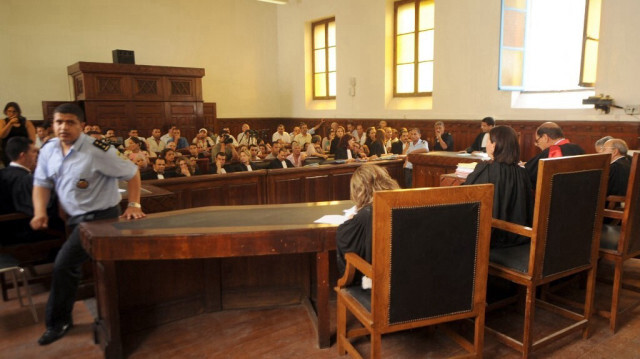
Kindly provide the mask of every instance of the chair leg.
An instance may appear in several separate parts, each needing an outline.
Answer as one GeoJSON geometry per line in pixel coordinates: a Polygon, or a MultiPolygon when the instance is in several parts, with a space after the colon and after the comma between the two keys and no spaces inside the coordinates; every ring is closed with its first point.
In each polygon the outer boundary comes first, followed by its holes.
{"type": "Polygon", "coordinates": [[[596,276],[596,267],[592,265],[592,268],[586,273],[581,273],[580,276],[581,279],[586,276],[586,280],[580,280],[580,283],[586,283],[585,303],[584,308],[584,317],[588,322],[588,323],[583,330],[583,339],[588,339],[590,335],[591,324],[591,317],[593,313],[594,309],[595,286],[596,276]]]}
{"type": "Polygon", "coordinates": [[[21,293],[19,289],[18,284],[17,278],[16,271],[19,271],[19,269],[16,269],[11,271],[12,275],[13,283],[17,296],[19,300],[20,306],[22,307],[24,306],[21,293]]]}
{"type": "Polygon", "coordinates": [[[346,335],[346,307],[338,297],[337,304],[337,345],[338,355],[342,356],[346,354],[345,347],[343,341],[347,340],[346,335]]]}
{"type": "Polygon", "coordinates": [[[370,358],[373,359],[380,359],[381,357],[381,334],[377,330],[373,330],[371,334],[371,347],[370,358]]]}
{"type": "Polygon", "coordinates": [[[616,330],[618,309],[622,283],[622,279],[623,261],[616,258],[615,263],[615,268],[613,284],[613,290],[611,302],[610,325],[610,329],[614,334],[616,330]]]}
{"type": "Polygon", "coordinates": [[[2,297],[4,302],[8,301],[8,291],[5,274],[4,272],[2,273],[0,273],[0,284],[2,292],[2,297]]]}
{"type": "Polygon", "coordinates": [[[35,322],[38,323],[38,318],[34,303],[32,299],[31,292],[26,274],[23,270],[22,272],[22,282],[27,294],[28,303],[35,322]]]}
{"type": "Polygon", "coordinates": [[[535,308],[535,300],[536,288],[532,285],[528,285],[526,291],[525,305],[524,324],[524,330],[522,344],[522,358],[528,358],[529,353],[530,353],[533,341],[533,331],[535,308]]]}
{"type": "Polygon", "coordinates": [[[484,343],[484,338],[485,316],[485,310],[483,309],[475,319],[474,338],[474,342],[475,358],[482,358],[483,349],[484,343]]]}

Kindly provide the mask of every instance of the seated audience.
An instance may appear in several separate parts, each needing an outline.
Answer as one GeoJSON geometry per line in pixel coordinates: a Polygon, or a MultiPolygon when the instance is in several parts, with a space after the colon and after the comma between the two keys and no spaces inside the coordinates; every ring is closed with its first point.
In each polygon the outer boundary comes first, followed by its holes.
{"type": "Polygon", "coordinates": [[[190,156],[192,156],[196,158],[204,158],[208,157],[206,152],[204,152],[203,148],[198,145],[194,144],[190,144],[192,145],[189,145],[189,152],[190,156]]]}
{"type": "Polygon", "coordinates": [[[277,158],[279,152],[282,147],[281,143],[279,142],[274,142],[272,146],[271,147],[271,153],[269,153],[266,157],[265,155],[265,160],[273,160],[277,158]]]}
{"type": "Polygon", "coordinates": [[[249,151],[251,155],[250,161],[260,161],[261,159],[259,156],[259,146],[254,144],[249,146],[249,151]]]}
{"type": "Polygon", "coordinates": [[[132,138],[136,138],[145,143],[145,147],[146,146],[146,142],[144,138],[139,136],[138,137],[138,133],[137,129],[130,129],[128,135],[129,133],[129,137],[124,141],[124,147],[127,148],[129,147],[130,143],[132,138]]]}
{"type": "Polygon", "coordinates": [[[366,153],[365,155],[363,148],[362,150],[362,145],[358,142],[354,142],[352,150],[353,157],[357,159],[367,160],[365,159],[367,159],[366,153]]]}
{"type": "Polygon", "coordinates": [[[626,195],[631,168],[631,161],[627,155],[628,148],[626,142],[620,139],[610,139],[603,144],[602,153],[610,153],[611,157],[607,195],[627,196],[626,195]]]}
{"type": "Polygon", "coordinates": [[[324,137],[322,141],[322,148],[324,153],[330,153],[331,145],[332,142],[335,137],[335,129],[331,128],[327,137],[324,137]]]}
{"type": "Polygon", "coordinates": [[[6,154],[5,149],[9,139],[13,137],[26,137],[35,142],[36,133],[35,128],[31,122],[21,115],[21,108],[16,102],[10,102],[5,105],[4,109],[5,119],[0,119],[0,135],[2,152],[1,150],[0,153],[5,167],[8,166],[11,160],[6,154]]]}
{"type": "Polygon", "coordinates": [[[228,131],[224,128],[223,131],[219,137],[217,144],[212,148],[211,153],[216,153],[216,154],[221,152],[225,153],[226,157],[226,161],[238,161],[238,154],[236,150],[236,146],[233,143],[234,140],[232,136],[228,134],[228,131]]]}
{"type": "Polygon", "coordinates": [[[143,150],[145,143],[140,140],[136,137],[134,137],[129,139],[129,146],[127,146],[127,150],[124,153],[126,157],[130,160],[135,162],[135,159],[139,154],[145,156],[145,162],[148,162],[149,155],[147,151],[143,150]]]}
{"type": "Polygon", "coordinates": [[[209,149],[215,145],[214,140],[210,137],[208,136],[208,132],[205,128],[201,128],[195,138],[193,139],[192,144],[194,144],[208,150],[209,149]]]}
{"type": "Polygon", "coordinates": [[[304,161],[306,157],[302,152],[301,145],[294,141],[291,145],[291,150],[292,148],[291,154],[286,158],[296,167],[302,167],[304,161]]]}
{"type": "Polygon", "coordinates": [[[373,159],[381,157],[388,154],[384,143],[385,139],[385,131],[382,129],[377,129],[376,132],[376,137],[375,141],[373,141],[369,147],[369,156],[373,159]]]}
{"type": "Polygon", "coordinates": [[[403,129],[400,136],[399,141],[393,142],[391,152],[394,154],[401,155],[405,154],[409,146],[410,141],[409,140],[409,135],[407,130],[403,129]]]}
{"type": "Polygon", "coordinates": [[[383,129],[389,126],[388,125],[388,124],[386,120],[382,120],[378,122],[380,123],[379,124],[377,128],[378,129],[383,129]]]}
{"type": "Polygon", "coordinates": [[[139,153],[135,155],[135,156],[131,161],[138,166],[140,172],[147,170],[148,166],[148,159],[144,154],[140,153],[139,153]]]}
{"type": "Polygon", "coordinates": [[[318,130],[322,125],[325,121],[325,119],[321,119],[319,123],[315,126],[309,129],[308,132],[311,136],[315,135],[318,130]]]}
{"type": "MultiPolygon", "coordinates": [[[[481,162],[477,164],[474,170],[467,178],[464,184],[483,184],[490,183],[494,184],[493,218],[531,227],[534,205],[533,188],[526,170],[519,165],[520,150],[517,133],[509,126],[496,126],[489,131],[489,140],[485,149],[491,160],[487,162],[481,162]]],[[[491,248],[513,246],[529,242],[530,238],[497,229],[492,229],[491,248]]]]}
{"type": "Polygon", "coordinates": [[[162,157],[158,157],[153,164],[152,171],[146,171],[143,173],[141,173],[141,179],[144,180],[161,179],[170,178],[175,176],[175,172],[171,171],[165,172],[165,159],[162,157]]]}
{"type": "Polygon", "coordinates": [[[269,144],[261,144],[259,145],[258,146],[259,150],[258,153],[258,157],[260,160],[264,160],[266,156],[270,153],[271,148],[267,148],[267,145],[269,144]]]}
{"type": "Polygon", "coordinates": [[[294,126],[292,132],[290,133],[290,137],[293,143],[294,138],[301,132],[300,127],[301,126],[294,126]]]}
{"type": "Polygon", "coordinates": [[[353,154],[353,149],[355,142],[354,138],[350,134],[346,134],[342,136],[342,137],[336,149],[335,156],[335,160],[346,160],[347,163],[355,161],[356,158],[353,154]]]}
{"type": "Polygon", "coordinates": [[[528,171],[534,190],[536,186],[538,172],[538,163],[540,159],[561,157],[579,155],[586,153],[580,146],[570,143],[570,141],[564,137],[562,130],[555,122],[546,122],[539,126],[535,134],[535,145],[543,151],[525,163],[525,167],[528,171]]]}
{"type": "Polygon", "coordinates": [[[485,147],[486,149],[486,144],[488,140],[488,133],[495,125],[495,120],[491,117],[486,117],[481,120],[481,128],[482,132],[478,134],[471,146],[470,146],[465,150],[467,153],[478,152],[486,152],[485,147]]]}
{"type": "Polygon", "coordinates": [[[180,158],[176,160],[176,166],[175,168],[177,177],[191,177],[193,174],[189,161],[185,158],[180,158]]]}
{"type": "Polygon", "coordinates": [[[340,126],[339,125],[335,131],[335,136],[331,142],[330,150],[329,154],[335,154],[336,149],[340,141],[340,140],[345,133],[345,131],[344,127],[340,126]]]}
{"type": "Polygon", "coordinates": [[[613,139],[613,137],[611,136],[606,136],[602,138],[601,138],[595,142],[595,152],[597,153],[601,153],[604,145],[607,141],[613,139]]]}
{"type": "Polygon", "coordinates": [[[171,125],[168,125],[168,130],[166,134],[161,137],[161,139],[163,142],[168,143],[169,139],[171,139],[173,136],[173,131],[176,127],[177,126],[173,124],[169,124],[171,125]]]}
{"type": "Polygon", "coordinates": [[[289,159],[287,159],[288,152],[286,148],[280,148],[278,153],[277,158],[272,160],[269,167],[270,169],[287,168],[293,168],[294,166],[289,159]]]}
{"type": "Polygon", "coordinates": [[[366,138],[363,125],[358,123],[355,127],[355,129],[352,133],[352,135],[356,141],[357,142],[358,142],[362,145],[364,145],[366,138]]]}
{"type": "Polygon", "coordinates": [[[376,139],[376,135],[377,131],[375,127],[370,127],[367,129],[367,133],[363,149],[364,149],[368,156],[371,156],[371,153],[370,148],[372,144],[376,139]]]}
{"type": "MultiPolygon", "coordinates": [[[[8,166],[0,170],[0,214],[19,212],[29,216],[28,218],[3,223],[0,239],[0,246],[5,246],[38,241],[48,239],[49,235],[41,231],[33,231],[29,225],[33,212],[32,194],[33,188],[33,173],[35,169],[38,155],[38,150],[29,138],[16,135],[8,140],[5,148],[6,154],[10,161],[8,166]]],[[[64,223],[58,216],[56,196],[52,195],[47,206],[47,211],[49,218],[49,228],[64,232],[64,223]]]]}
{"type": "Polygon", "coordinates": [[[161,130],[158,128],[154,128],[152,131],[152,136],[147,138],[147,142],[149,154],[150,157],[156,157],[165,148],[166,144],[165,142],[161,140],[161,130]]]}
{"type": "Polygon", "coordinates": [[[176,149],[183,149],[188,148],[189,144],[186,138],[182,137],[181,138],[181,133],[180,129],[176,128],[174,128],[172,135],[172,136],[167,142],[167,143],[171,143],[172,142],[176,143],[176,149]]]}
{"type": "Polygon", "coordinates": [[[297,142],[300,146],[302,149],[307,143],[311,143],[312,136],[308,131],[308,127],[306,123],[300,123],[300,133],[295,136],[292,140],[292,142],[297,142]]]}
{"type": "Polygon", "coordinates": [[[247,146],[251,144],[257,144],[256,138],[255,137],[251,135],[250,128],[249,124],[245,123],[243,124],[242,125],[242,132],[238,134],[237,138],[237,142],[236,147],[244,145],[245,146],[247,146]]]}
{"type": "Polygon", "coordinates": [[[277,128],[277,130],[272,136],[272,143],[274,143],[278,141],[278,140],[282,140],[285,143],[291,143],[291,138],[289,134],[285,130],[285,128],[283,124],[279,124],[277,128]]]}
{"type": "Polygon", "coordinates": [[[240,162],[235,165],[232,170],[233,172],[252,171],[254,170],[251,166],[251,154],[249,150],[245,149],[239,152],[239,156],[240,162]]]}
{"type": "Polygon", "coordinates": [[[445,132],[445,127],[443,121],[437,121],[434,126],[435,132],[435,143],[433,147],[434,151],[453,151],[454,149],[453,137],[452,137],[451,133],[445,132]]]}
{"type": "Polygon", "coordinates": [[[158,158],[163,158],[165,161],[165,170],[169,171],[173,171],[175,169],[176,165],[175,158],[176,160],[176,154],[174,150],[170,148],[164,148],[166,149],[161,152],[161,154],[158,158]]]}
{"type": "Polygon", "coordinates": [[[326,159],[327,155],[324,154],[320,145],[321,137],[318,135],[313,135],[312,138],[310,145],[309,143],[305,152],[307,157],[320,157],[326,159]]]}
{"type": "Polygon", "coordinates": [[[342,277],[344,273],[346,264],[345,257],[345,253],[355,253],[369,263],[371,263],[372,257],[372,204],[374,192],[384,190],[392,190],[399,189],[398,183],[393,179],[383,167],[371,164],[365,164],[356,169],[352,176],[350,183],[350,199],[354,202],[356,210],[356,214],[338,227],[336,235],[336,247],[338,277],[342,277]]]}
{"type": "Polygon", "coordinates": [[[199,165],[196,157],[195,157],[192,156],[188,158],[188,163],[191,169],[193,175],[200,175],[201,173],[199,165]]]}
{"type": "Polygon", "coordinates": [[[391,152],[391,148],[393,141],[393,130],[391,127],[387,127],[383,129],[384,131],[384,143],[387,154],[391,152]]]}
{"type": "Polygon", "coordinates": [[[50,135],[48,129],[46,128],[42,125],[35,126],[36,132],[35,144],[36,148],[38,148],[42,147],[42,145],[50,139],[50,135]]]}
{"type": "Polygon", "coordinates": [[[215,162],[211,169],[211,173],[214,174],[223,174],[227,173],[225,166],[226,161],[227,157],[225,153],[226,152],[218,152],[214,158],[215,162]]]}

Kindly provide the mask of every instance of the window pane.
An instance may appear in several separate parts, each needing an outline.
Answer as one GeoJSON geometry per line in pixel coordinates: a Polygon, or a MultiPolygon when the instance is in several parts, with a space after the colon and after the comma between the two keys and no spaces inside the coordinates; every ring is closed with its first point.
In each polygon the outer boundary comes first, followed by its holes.
{"type": "Polygon", "coordinates": [[[397,69],[396,89],[397,93],[414,93],[414,64],[407,64],[405,65],[398,65],[396,71],[397,69]]]}
{"type": "Polygon", "coordinates": [[[501,70],[501,86],[522,86],[523,62],[523,51],[511,50],[503,49],[501,59],[502,63],[501,70]]]}
{"type": "Polygon", "coordinates": [[[525,29],[525,25],[526,17],[525,13],[516,11],[511,11],[505,10],[504,13],[503,46],[514,47],[520,48],[524,47],[525,29]]]}
{"type": "Polygon", "coordinates": [[[585,47],[583,63],[583,70],[582,83],[591,84],[595,84],[596,78],[597,58],[598,46],[598,42],[593,40],[586,40],[585,47]]]}
{"type": "Polygon", "coordinates": [[[434,33],[433,29],[428,31],[424,31],[419,33],[419,56],[418,61],[420,62],[425,61],[429,61],[434,59],[434,33]]]}
{"type": "Polygon", "coordinates": [[[411,34],[401,35],[397,37],[397,64],[409,63],[413,63],[415,56],[415,36],[412,32],[411,34]]]}
{"type": "Polygon", "coordinates": [[[323,97],[327,96],[326,89],[326,73],[320,73],[314,75],[315,83],[315,96],[318,97],[323,97]]]}
{"type": "Polygon", "coordinates": [[[397,10],[397,34],[403,34],[413,32],[415,31],[415,3],[409,3],[399,6],[397,10]]]}
{"type": "Polygon", "coordinates": [[[326,67],[325,50],[323,49],[319,49],[321,50],[317,50],[314,52],[315,56],[315,66],[314,73],[324,72],[326,71],[326,67]]]}
{"type": "Polygon", "coordinates": [[[336,26],[335,21],[333,21],[328,24],[328,46],[336,46],[336,26]]]}
{"type": "Polygon", "coordinates": [[[427,1],[421,1],[420,5],[419,22],[419,30],[426,30],[434,28],[434,4],[433,0],[427,1]]]}
{"type": "Polygon", "coordinates": [[[330,74],[329,72],[329,94],[327,95],[334,97],[336,96],[336,74],[335,72],[331,72],[330,74]]]}
{"type": "Polygon", "coordinates": [[[505,0],[505,4],[504,2],[505,7],[509,7],[513,8],[522,9],[522,10],[526,9],[526,0],[505,0]]]}
{"type": "Polygon", "coordinates": [[[325,46],[325,24],[319,24],[321,25],[316,25],[314,29],[314,49],[324,48],[325,46]]]}
{"type": "Polygon", "coordinates": [[[587,23],[587,36],[594,39],[599,39],[599,33],[601,13],[601,0],[589,0],[588,16],[587,23]]]}
{"type": "Polygon", "coordinates": [[[336,48],[334,47],[332,47],[328,49],[328,71],[336,71],[336,48]]]}
{"type": "Polygon", "coordinates": [[[418,81],[418,92],[433,92],[433,61],[428,61],[430,62],[425,62],[419,63],[418,76],[419,76],[418,81]]]}

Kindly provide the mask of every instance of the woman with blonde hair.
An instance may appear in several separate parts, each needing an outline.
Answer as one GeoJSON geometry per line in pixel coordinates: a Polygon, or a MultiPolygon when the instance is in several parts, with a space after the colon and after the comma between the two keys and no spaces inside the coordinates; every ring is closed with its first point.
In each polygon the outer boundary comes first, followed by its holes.
{"type": "Polygon", "coordinates": [[[346,253],[353,252],[371,264],[372,234],[372,204],[374,191],[393,190],[400,188],[396,180],[392,179],[386,170],[382,167],[371,164],[364,164],[353,173],[350,184],[350,198],[355,204],[356,214],[338,227],[336,236],[337,254],[337,266],[340,278],[344,273],[346,263],[344,258],[346,253]]]}

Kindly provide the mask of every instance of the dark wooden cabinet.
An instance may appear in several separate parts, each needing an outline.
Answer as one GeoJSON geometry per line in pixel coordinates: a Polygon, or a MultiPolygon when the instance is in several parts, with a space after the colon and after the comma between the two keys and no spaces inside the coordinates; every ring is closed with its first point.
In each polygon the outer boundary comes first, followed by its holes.
{"type": "Polygon", "coordinates": [[[119,136],[125,136],[129,129],[136,128],[141,136],[149,137],[153,128],[161,128],[164,132],[169,124],[175,124],[182,132],[182,136],[190,140],[195,136],[199,128],[205,127],[209,128],[215,122],[215,104],[207,104],[207,115],[205,120],[205,109],[202,97],[202,77],[206,74],[203,68],[195,68],[83,62],[79,62],[66,68],[73,80],[75,100],[84,105],[88,124],[98,124],[104,129],[113,128],[119,136]]]}

